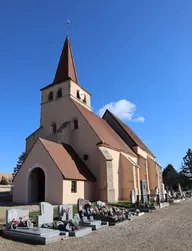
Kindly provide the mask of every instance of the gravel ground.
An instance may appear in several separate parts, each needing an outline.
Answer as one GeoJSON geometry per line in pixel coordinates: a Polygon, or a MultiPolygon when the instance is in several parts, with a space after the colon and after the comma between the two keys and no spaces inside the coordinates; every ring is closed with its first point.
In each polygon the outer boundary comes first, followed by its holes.
{"type": "Polygon", "coordinates": [[[192,250],[192,200],[188,200],[181,203],[148,213],[132,221],[128,221],[121,223],[114,227],[109,227],[98,230],[87,236],[80,238],[70,238],[43,246],[36,246],[19,243],[4,239],[0,237],[0,251],[10,251],[14,250],[25,251],[66,251],[70,250],[77,251],[95,251],[101,250],[103,251],[107,250],[109,251],[114,250],[123,251],[127,250],[136,251],[160,251],[164,250],[169,251],[185,251],[192,250]]]}

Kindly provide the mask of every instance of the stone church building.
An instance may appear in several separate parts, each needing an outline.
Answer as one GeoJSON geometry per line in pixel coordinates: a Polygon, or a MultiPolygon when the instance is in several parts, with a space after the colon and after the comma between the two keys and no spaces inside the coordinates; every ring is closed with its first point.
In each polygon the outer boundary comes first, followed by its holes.
{"type": "Polygon", "coordinates": [[[17,203],[33,203],[41,201],[45,201],[54,204],[76,203],[78,198],[90,199],[90,201],[101,200],[111,202],[130,199],[130,191],[134,189],[136,195],[141,195],[141,181],[145,181],[146,185],[147,193],[155,193],[156,188],[161,189],[162,181],[162,171],[160,166],[155,160],[155,156],[131,129],[107,109],[102,118],[93,113],[91,109],[91,94],[81,86],[78,80],[73,57],[69,38],[67,37],[65,41],[53,83],[41,89],[41,104],[40,127],[26,138],[26,148],[27,156],[22,166],[14,179],[13,201],[17,203]]]}

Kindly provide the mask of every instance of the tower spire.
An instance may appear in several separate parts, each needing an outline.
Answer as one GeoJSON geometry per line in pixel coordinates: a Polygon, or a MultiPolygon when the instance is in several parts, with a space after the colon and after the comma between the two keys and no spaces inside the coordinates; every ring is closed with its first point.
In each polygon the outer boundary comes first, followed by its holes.
{"type": "Polygon", "coordinates": [[[56,72],[54,79],[53,84],[57,84],[59,83],[67,80],[70,79],[79,85],[79,84],[75,67],[74,59],[73,58],[72,51],[69,38],[68,35],[65,40],[64,44],[60,58],[56,72]]]}

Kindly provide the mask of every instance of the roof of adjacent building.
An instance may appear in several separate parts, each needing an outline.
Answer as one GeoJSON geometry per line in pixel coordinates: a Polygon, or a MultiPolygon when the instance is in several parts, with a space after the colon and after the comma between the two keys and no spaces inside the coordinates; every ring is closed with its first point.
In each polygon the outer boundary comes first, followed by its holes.
{"type": "Polygon", "coordinates": [[[39,137],[40,142],[41,142],[48,153],[64,177],[66,179],[73,180],[94,181],[95,179],[94,175],[91,172],[75,151],[70,145],[66,144],[61,144],[50,141],[40,138],[39,137]]]}
{"type": "Polygon", "coordinates": [[[41,89],[42,90],[43,90],[49,87],[65,81],[70,79],[74,82],[79,85],[78,79],[75,66],[74,59],[72,53],[72,51],[70,41],[68,37],[66,37],[62,51],[58,65],[54,79],[53,83],[41,89]]]}
{"type": "Polygon", "coordinates": [[[108,124],[107,122],[92,112],[90,111],[82,105],[77,102],[73,100],[72,101],[77,108],[81,113],[83,116],[87,121],[91,127],[95,132],[98,137],[101,141],[98,143],[108,146],[110,149],[110,147],[115,150],[122,151],[126,153],[133,155],[131,156],[136,156],[136,155],[132,150],[121,138],[108,124]]]}
{"type": "Polygon", "coordinates": [[[138,146],[150,154],[154,157],[155,157],[154,155],[142,141],[133,131],[132,129],[121,120],[117,117],[111,112],[108,110],[106,110],[105,114],[102,116],[104,117],[106,113],[109,113],[117,122],[124,131],[135,143],[138,146]]]}

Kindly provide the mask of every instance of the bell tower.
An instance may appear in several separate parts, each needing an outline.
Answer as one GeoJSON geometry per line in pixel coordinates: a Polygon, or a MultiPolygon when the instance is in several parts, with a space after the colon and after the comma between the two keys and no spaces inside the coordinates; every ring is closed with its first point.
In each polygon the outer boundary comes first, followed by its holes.
{"type": "Polygon", "coordinates": [[[91,110],[91,94],[82,87],[79,83],[76,70],[73,56],[70,42],[69,37],[66,37],[57,68],[53,82],[49,85],[41,89],[42,94],[41,97],[41,111],[40,126],[46,127],[48,122],[49,125],[51,120],[56,123],[63,119],[59,117],[59,113],[61,117],[60,111],[63,110],[64,113],[67,108],[67,99],[73,99],[80,104],[90,110],[91,110]]]}

